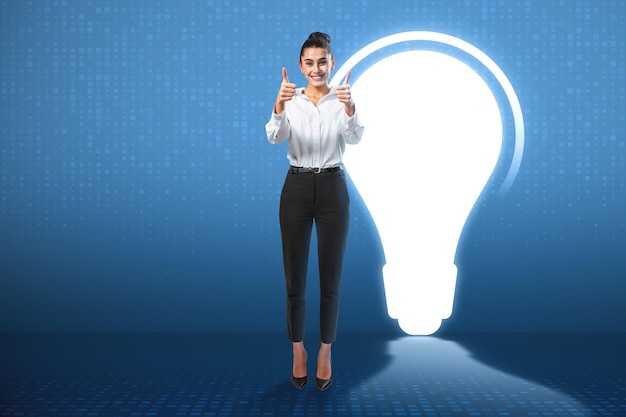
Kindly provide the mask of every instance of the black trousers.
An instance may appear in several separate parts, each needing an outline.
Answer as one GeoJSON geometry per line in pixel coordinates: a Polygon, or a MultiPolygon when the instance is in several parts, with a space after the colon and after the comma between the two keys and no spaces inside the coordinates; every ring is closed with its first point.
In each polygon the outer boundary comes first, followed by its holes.
{"type": "Polygon", "coordinates": [[[331,343],[335,341],[337,328],[339,301],[339,291],[342,266],[349,226],[349,198],[345,175],[342,170],[321,173],[297,172],[289,170],[281,193],[280,206],[280,222],[287,296],[287,337],[293,342],[303,341],[305,333],[305,304],[306,278],[311,237],[313,223],[315,223],[318,242],[318,257],[320,280],[320,337],[322,342],[331,343]]]}

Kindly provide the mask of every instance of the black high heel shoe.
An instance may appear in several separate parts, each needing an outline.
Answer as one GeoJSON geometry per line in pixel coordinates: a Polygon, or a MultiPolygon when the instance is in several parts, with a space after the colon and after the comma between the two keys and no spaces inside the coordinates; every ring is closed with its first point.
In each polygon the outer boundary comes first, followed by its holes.
{"type": "Polygon", "coordinates": [[[296,377],[292,374],[291,378],[291,382],[294,387],[298,389],[302,389],[303,388],[307,385],[308,381],[308,376],[300,377],[296,377]]]}
{"type": "MultiPolygon", "coordinates": [[[[321,391],[325,391],[329,388],[331,387],[333,381],[332,374],[331,375],[329,379],[323,379],[316,376],[316,380],[315,385],[316,383],[316,388],[321,391]]],[[[331,361],[331,368],[332,366],[332,359],[331,361]]]]}
{"type": "Polygon", "coordinates": [[[316,388],[321,391],[324,391],[331,387],[333,381],[332,378],[332,374],[329,379],[324,379],[316,377],[316,388]]]}
{"type": "MultiPolygon", "coordinates": [[[[308,374],[303,377],[295,377],[292,372],[291,378],[291,382],[294,387],[298,389],[302,389],[303,388],[307,385],[308,381],[308,374]]],[[[308,356],[305,350],[305,363],[308,357],[308,356]]]]}

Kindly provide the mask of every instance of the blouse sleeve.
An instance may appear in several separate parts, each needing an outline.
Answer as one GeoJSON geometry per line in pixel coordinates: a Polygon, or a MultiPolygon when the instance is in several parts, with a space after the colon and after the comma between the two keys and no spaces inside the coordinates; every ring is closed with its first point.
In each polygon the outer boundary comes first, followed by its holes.
{"type": "Polygon", "coordinates": [[[268,140],[271,144],[276,144],[284,142],[289,136],[289,123],[284,111],[279,114],[272,113],[270,119],[266,125],[266,132],[268,140]]]}
{"type": "Polygon", "coordinates": [[[355,144],[359,143],[362,137],[364,129],[364,126],[359,119],[358,115],[358,111],[355,110],[355,113],[350,117],[344,112],[346,119],[346,125],[344,131],[341,133],[346,144],[355,144]]]}

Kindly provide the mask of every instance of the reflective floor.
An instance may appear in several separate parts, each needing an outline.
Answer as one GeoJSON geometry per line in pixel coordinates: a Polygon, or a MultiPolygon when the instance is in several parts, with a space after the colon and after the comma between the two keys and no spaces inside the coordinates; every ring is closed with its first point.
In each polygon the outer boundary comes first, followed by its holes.
{"type": "MultiPolygon", "coordinates": [[[[328,392],[318,392],[312,383],[299,392],[289,382],[291,366],[291,347],[282,334],[2,334],[0,350],[0,416],[512,416],[626,416],[626,334],[469,334],[432,337],[403,337],[380,334],[342,334],[333,348],[334,384],[328,392]]],[[[309,356],[309,372],[314,375],[317,344],[315,334],[307,337],[309,356]]]]}

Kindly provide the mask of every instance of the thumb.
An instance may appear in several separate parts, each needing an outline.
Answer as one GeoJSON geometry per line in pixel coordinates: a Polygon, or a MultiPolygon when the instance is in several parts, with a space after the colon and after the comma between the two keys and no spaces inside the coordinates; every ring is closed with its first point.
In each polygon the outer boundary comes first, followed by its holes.
{"type": "Polygon", "coordinates": [[[287,71],[285,67],[283,67],[282,70],[282,74],[283,82],[288,83],[289,83],[289,80],[287,75],[287,71]]]}
{"type": "Polygon", "coordinates": [[[351,72],[351,70],[348,70],[346,74],[345,79],[343,85],[348,85],[349,83],[351,72]]]}

